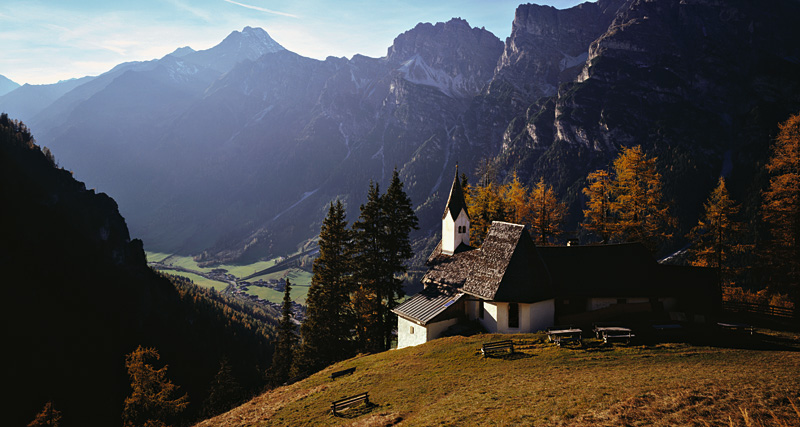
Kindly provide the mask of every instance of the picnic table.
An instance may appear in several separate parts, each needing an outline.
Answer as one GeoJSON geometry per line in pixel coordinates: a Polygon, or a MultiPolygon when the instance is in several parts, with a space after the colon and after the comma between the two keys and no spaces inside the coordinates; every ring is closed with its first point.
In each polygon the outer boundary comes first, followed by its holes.
{"type": "Polygon", "coordinates": [[[569,327],[564,328],[550,328],[547,330],[548,340],[558,345],[559,347],[563,344],[571,342],[576,342],[581,343],[582,330],[577,328],[569,327]]]}
{"type": "Polygon", "coordinates": [[[602,338],[605,344],[615,341],[623,342],[630,344],[631,339],[635,337],[630,328],[618,326],[596,326],[593,330],[595,333],[597,338],[602,338]]]}
{"type": "Polygon", "coordinates": [[[620,335],[629,334],[633,331],[629,328],[618,326],[595,326],[593,331],[598,339],[606,335],[620,335]]]}
{"type": "Polygon", "coordinates": [[[754,329],[755,329],[752,325],[746,324],[738,323],[718,322],[717,325],[724,329],[732,330],[736,331],[741,330],[749,332],[750,336],[754,334],[754,329]]]}

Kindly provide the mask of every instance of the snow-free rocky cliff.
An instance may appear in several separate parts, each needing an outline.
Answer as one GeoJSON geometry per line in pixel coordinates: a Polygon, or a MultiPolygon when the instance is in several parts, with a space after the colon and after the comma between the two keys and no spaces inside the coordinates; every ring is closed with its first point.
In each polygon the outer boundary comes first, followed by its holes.
{"type": "MultiPolygon", "coordinates": [[[[207,259],[250,259],[290,250],[299,242],[316,234],[331,198],[345,199],[350,221],[356,218],[370,179],[384,185],[396,166],[420,215],[419,249],[433,241],[441,208],[456,163],[469,174],[488,163],[502,180],[512,169],[529,184],[544,176],[571,204],[571,227],[580,220],[580,189],[587,172],[607,165],[620,147],[638,144],[660,159],[667,190],[673,198],[684,227],[691,223],[728,157],[726,170],[735,196],[758,193],[754,166],[766,156],[769,137],[790,112],[800,110],[799,30],[790,17],[800,16],[796,1],[774,0],[766,8],[744,0],[600,0],[564,10],[525,4],[518,8],[506,43],[461,19],[435,24],[420,24],[397,37],[384,58],[367,57],[310,59],[285,50],[261,29],[244,28],[207,51],[180,50],[157,61],[123,64],[26,113],[39,143],[52,148],[60,163],[91,185],[114,196],[134,235],[142,238],[149,249],[204,254],[207,259]]],[[[13,91],[0,98],[0,107],[13,115],[13,91]]]]}

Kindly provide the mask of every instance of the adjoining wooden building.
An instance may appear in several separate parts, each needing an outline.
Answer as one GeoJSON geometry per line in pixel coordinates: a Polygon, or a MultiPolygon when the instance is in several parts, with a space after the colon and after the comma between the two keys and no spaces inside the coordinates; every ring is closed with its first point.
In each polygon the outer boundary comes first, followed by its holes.
{"type": "Polygon", "coordinates": [[[392,310],[398,317],[398,348],[420,344],[439,337],[450,327],[464,321],[476,321],[490,333],[522,333],[543,330],[555,324],[589,322],[634,313],[682,310],[697,313],[709,312],[718,306],[719,300],[715,275],[712,269],[663,265],[658,263],[643,245],[636,243],[626,244],[546,247],[536,246],[523,225],[494,221],[480,249],[469,245],[470,219],[462,190],[456,175],[442,220],[442,240],[427,260],[428,271],[422,280],[424,289],[392,310]]]}

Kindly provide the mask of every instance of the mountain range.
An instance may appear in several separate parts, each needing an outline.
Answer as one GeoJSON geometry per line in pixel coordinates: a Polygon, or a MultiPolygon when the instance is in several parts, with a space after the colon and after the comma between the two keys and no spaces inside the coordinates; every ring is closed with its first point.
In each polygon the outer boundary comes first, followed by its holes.
{"type": "Polygon", "coordinates": [[[4,76],[0,74],[0,96],[4,95],[9,92],[21,86],[20,85],[4,76]]]}
{"type": "Polygon", "coordinates": [[[61,166],[73,170],[78,178],[114,196],[134,235],[143,238],[148,249],[199,255],[206,261],[246,261],[293,250],[298,243],[316,235],[330,199],[344,199],[350,220],[356,218],[370,180],[384,185],[397,167],[420,217],[421,231],[415,236],[420,252],[434,244],[442,204],[457,164],[475,183],[481,171],[491,170],[500,181],[515,171],[526,185],[544,178],[570,205],[569,229],[577,229],[583,203],[580,191],[589,172],[609,165],[621,147],[640,145],[659,160],[659,168],[683,230],[691,226],[719,175],[728,176],[731,190],[752,216],[764,178],[760,171],[778,123],[800,109],[800,31],[791,18],[800,15],[800,4],[789,0],[772,0],[762,5],[743,0],[600,0],[563,10],[531,4],[518,6],[507,41],[458,19],[436,24],[421,23],[397,37],[382,58],[367,57],[308,59],[285,49],[261,29],[248,27],[232,33],[218,45],[202,52],[183,47],[158,60],[121,64],[103,75],[43,86],[24,85],[0,97],[0,109],[30,125],[40,144],[51,148],[61,166]]]}

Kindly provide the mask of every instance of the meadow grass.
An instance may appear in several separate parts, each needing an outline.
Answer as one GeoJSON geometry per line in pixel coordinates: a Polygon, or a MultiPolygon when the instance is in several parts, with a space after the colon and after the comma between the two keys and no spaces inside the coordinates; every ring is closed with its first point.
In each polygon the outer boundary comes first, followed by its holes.
{"type": "MultiPolygon", "coordinates": [[[[304,270],[293,268],[252,278],[251,282],[258,280],[275,280],[288,277],[292,286],[291,297],[297,303],[305,305],[308,291],[310,287],[312,274],[304,270]]],[[[249,286],[246,292],[268,301],[278,303],[282,302],[283,296],[283,292],[269,288],[257,286],[249,286]]]]}
{"type": "Polygon", "coordinates": [[[543,334],[483,335],[444,338],[419,346],[360,356],[334,365],[300,382],[270,391],[220,417],[204,422],[203,426],[342,425],[549,425],[558,426],[627,425],[686,426],[773,425],[800,425],[800,416],[791,404],[800,405],[800,336],[792,335],[794,347],[735,348],[678,343],[628,346],[605,346],[591,339],[584,348],[559,348],[547,343],[543,334]],[[477,352],[482,343],[513,337],[519,349],[512,357],[484,358],[477,352]],[[346,411],[344,417],[332,417],[330,410],[331,401],[368,391],[372,405],[346,411]],[[334,380],[328,378],[331,372],[356,367],[354,374],[334,380]]]}
{"type": "Polygon", "coordinates": [[[212,288],[220,292],[224,290],[229,284],[227,282],[223,282],[210,279],[197,275],[197,274],[174,270],[164,270],[164,272],[172,275],[184,277],[189,279],[195,284],[202,287],[208,288],[212,288]]]}
{"type": "MultiPolygon", "coordinates": [[[[237,278],[241,279],[257,272],[274,266],[277,262],[277,258],[245,265],[239,265],[223,264],[210,267],[200,267],[192,257],[165,253],[146,251],[148,262],[158,262],[172,267],[185,269],[201,273],[209,273],[215,269],[224,269],[237,278]]],[[[287,268],[287,269],[251,278],[250,283],[259,280],[275,280],[288,277],[292,284],[292,300],[304,305],[311,282],[312,273],[298,268],[287,268]]],[[[190,279],[199,286],[210,287],[220,291],[225,289],[227,283],[205,278],[197,274],[176,270],[165,270],[170,274],[186,277],[190,279]]],[[[247,288],[247,293],[274,303],[281,303],[284,293],[265,287],[251,286],[247,288]]]]}

